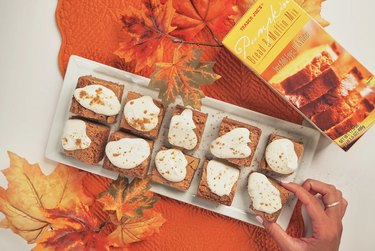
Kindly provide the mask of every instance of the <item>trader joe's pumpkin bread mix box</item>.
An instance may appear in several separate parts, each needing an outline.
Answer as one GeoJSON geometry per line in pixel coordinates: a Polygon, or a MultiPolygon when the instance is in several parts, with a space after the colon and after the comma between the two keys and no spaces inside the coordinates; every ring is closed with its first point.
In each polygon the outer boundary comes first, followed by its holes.
{"type": "Polygon", "coordinates": [[[258,0],[246,13],[224,39],[223,44],[246,65],[258,74],[278,93],[291,104],[307,119],[311,122],[322,132],[337,143],[343,150],[348,150],[371,126],[375,121],[375,81],[373,75],[336,41],[311,17],[297,4],[291,0],[258,0]]]}

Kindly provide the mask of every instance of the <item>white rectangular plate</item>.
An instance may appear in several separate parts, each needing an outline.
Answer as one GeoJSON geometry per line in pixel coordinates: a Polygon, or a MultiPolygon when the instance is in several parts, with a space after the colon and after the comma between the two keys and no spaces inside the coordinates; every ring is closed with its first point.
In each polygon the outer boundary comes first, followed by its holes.
{"type": "MultiPolygon", "coordinates": [[[[299,183],[304,179],[303,173],[311,164],[320,135],[318,131],[268,116],[259,113],[210,98],[203,98],[202,111],[209,114],[200,148],[193,155],[201,159],[199,168],[190,187],[185,193],[166,186],[154,183],[152,185],[152,191],[162,195],[249,223],[259,226],[254,214],[249,208],[250,198],[247,192],[247,178],[250,170],[256,170],[263,155],[270,134],[275,133],[298,140],[303,142],[305,149],[298,170],[285,179],[299,183]],[[210,142],[216,138],[221,120],[226,116],[260,128],[262,132],[257,150],[251,167],[242,168],[238,188],[231,206],[218,205],[195,196],[200,178],[202,165],[205,158],[210,158],[209,147],[210,142]]],[[[46,150],[46,158],[58,162],[113,179],[117,178],[118,174],[102,168],[100,163],[94,166],[87,165],[64,155],[60,140],[65,121],[72,115],[69,111],[72,95],[76,86],[78,78],[85,75],[91,75],[106,80],[124,84],[125,88],[122,103],[124,105],[126,95],[129,90],[157,98],[158,94],[155,90],[148,88],[149,79],[76,56],[71,56],[61,91],[46,150]]],[[[173,104],[167,110],[158,139],[155,142],[151,163],[152,167],[155,153],[163,145],[167,145],[167,135],[173,104]]],[[[283,229],[287,228],[297,199],[292,196],[282,211],[277,221],[283,229]]],[[[118,130],[118,123],[112,127],[112,131],[118,130]]],[[[181,104],[181,100],[177,99],[176,103],[181,104]]]]}

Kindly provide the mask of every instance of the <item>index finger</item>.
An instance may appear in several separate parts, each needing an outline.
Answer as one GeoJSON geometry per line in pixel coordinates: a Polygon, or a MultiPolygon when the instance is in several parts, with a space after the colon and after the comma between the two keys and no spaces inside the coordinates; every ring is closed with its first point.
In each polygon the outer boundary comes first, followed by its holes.
{"type": "Polygon", "coordinates": [[[323,221],[325,217],[327,217],[323,209],[317,199],[304,188],[301,186],[297,184],[293,183],[282,183],[283,188],[284,187],[295,194],[299,200],[303,203],[312,221],[312,223],[319,223],[323,221]]]}
{"type": "MultiPolygon", "coordinates": [[[[325,206],[336,202],[342,203],[342,193],[338,190],[332,185],[324,183],[320,181],[309,179],[304,182],[303,186],[306,190],[321,194],[323,203],[325,206]]],[[[330,208],[326,208],[325,211],[329,216],[333,216],[339,218],[343,217],[341,216],[340,207],[332,207],[330,208]]]]}
{"type": "MultiPolygon", "coordinates": [[[[306,180],[302,186],[307,190],[309,191],[311,190],[316,193],[320,193],[322,195],[332,194],[336,189],[333,185],[327,184],[317,180],[309,179],[307,180],[306,180]]],[[[329,202],[327,203],[331,203],[333,202],[329,202]]]]}

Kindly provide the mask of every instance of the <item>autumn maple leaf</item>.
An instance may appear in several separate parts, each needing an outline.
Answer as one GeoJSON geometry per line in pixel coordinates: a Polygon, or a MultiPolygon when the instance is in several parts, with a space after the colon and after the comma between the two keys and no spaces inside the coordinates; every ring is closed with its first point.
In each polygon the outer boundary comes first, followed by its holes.
{"type": "Polygon", "coordinates": [[[329,22],[322,17],[321,14],[321,10],[322,3],[326,0],[295,0],[296,4],[297,3],[308,13],[319,23],[324,27],[329,25],[329,22]]]}
{"type": "MultiPolygon", "coordinates": [[[[217,31],[222,32],[226,32],[230,30],[233,24],[228,25],[229,19],[230,16],[236,13],[234,10],[235,1],[231,0],[173,0],[173,6],[176,10],[176,13],[173,18],[172,25],[178,27],[171,34],[175,36],[187,40],[191,40],[201,31],[206,27],[207,27],[215,39],[215,37],[213,32],[217,31]]],[[[218,43],[217,39],[214,40],[218,43]]]]}
{"type": "Polygon", "coordinates": [[[176,49],[172,63],[156,63],[157,70],[152,74],[149,86],[155,89],[159,89],[159,96],[165,104],[173,103],[176,99],[177,95],[181,96],[185,106],[189,105],[199,110],[201,106],[201,100],[204,96],[203,92],[201,91],[200,86],[206,84],[210,84],[221,77],[213,72],[214,62],[202,62],[200,61],[202,54],[202,49],[192,49],[187,51],[186,54],[180,54],[178,49],[176,49]]]}
{"type": "Polygon", "coordinates": [[[156,212],[152,210],[144,210],[144,217],[132,218],[123,218],[121,222],[119,222],[118,226],[108,237],[112,247],[122,247],[128,244],[144,240],[148,237],[154,234],[159,232],[159,228],[164,224],[166,220],[162,216],[161,214],[156,212]]]}
{"type": "Polygon", "coordinates": [[[165,220],[162,216],[151,209],[158,198],[149,190],[151,186],[149,178],[145,179],[134,179],[129,185],[127,178],[119,176],[119,178],[110,185],[107,191],[101,194],[97,200],[103,205],[103,210],[110,212],[108,219],[115,226],[113,231],[108,236],[112,247],[124,247],[131,243],[141,241],[159,231],[159,228],[164,224],[165,220]]]}
{"type": "Polygon", "coordinates": [[[37,246],[33,249],[37,251],[42,250],[86,250],[109,250],[109,241],[106,235],[102,234],[101,231],[105,223],[101,223],[90,211],[88,206],[77,203],[77,207],[73,209],[64,209],[60,208],[52,209],[46,209],[45,212],[46,219],[51,223],[51,230],[43,233],[37,241],[37,246]]]}
{"type": "Polygon", "coordinates": [[[130,3],[126,10],[121,15],[121,23],[123,31],[121,35],[123,40],[115,53],[126,62],[129,62],[135,60],[135,72],[138,72],[146,66],[151,67],[155,63],[163,60],[164,50],[174,45],[169,37],[169,33],[176,28],[171,25],[171,21],[175,11],[172,6],[172,2],[168,1],[161,3],[160,0],[142,0],[141,9],[133,7],[130,3]]]}
{"type": "Polygon", "coordinates": [[[149,209],[153,207],[158,198],[153,192],[149,191],[151,187],[149,178],[145,179],[134,179],[129,185],[127,178],[119,176],[119,178],[110,185],[107,191],[106,191],[100,195],[98,200],[103,206],[103,210],[115,212],[118,222],[124,217],[128,218],[141,217],[143,216],[143,212],[145,209],[149,209]]]}
{"type": "Polygon", "coordinates": [[[92,199],[83,192],[81,179],[87,174],[76,169],[70,168],[63,165],[58,165],[54,171],[48,176],[44,175],[37,164],[30,164],[24,159],[11,152],[8,152],[10,160],[10,167],[2,171],[8,182],[8,189],[0,188],[0,211],[6,216],[0,223],[0,227],[4,227],[9,228],[26,240],[30,243],[34,243],[39,236],[50,229],[51,223],[45,216],[44,211],[47,209],[51,209],[59,206],[67,208],[75,206],[76,198],[80,198],[81,202],[88,205],[92,203],[92,199]]]}

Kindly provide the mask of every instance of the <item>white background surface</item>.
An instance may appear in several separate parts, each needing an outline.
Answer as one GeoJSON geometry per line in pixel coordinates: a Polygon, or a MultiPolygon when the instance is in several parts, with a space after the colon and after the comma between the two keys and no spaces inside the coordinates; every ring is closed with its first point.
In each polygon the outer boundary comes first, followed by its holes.
{"type": "MultiPolygon", "coordinates": [[[[45,160],[44,151],[59,92],[61,87],[62,78],[58,70],[57,60],[60,43],[60,37],[55,21],[55,16],[56,1],[46,0],[0,0],[0,111],[0,168],[8,167],[9,163],[6,151],[11,150],[26,158],[32,163],[39,162],[46,173],[50,173],[55,164],[45,160]]],[[[349,202],[349,206],[344,221],[344,231],[340,250],[375,250],[374,225],[375,200],[373,193],[375,186],[375,126],[346,154],[333,144],[322,138],[319,148],[308,176],[333,184],[340,188],[349,202]]],[[[373,73],[375,73],[375,50],[374,17],[375,1],[369,0],[328,0],[323,6],[323,16],[332,23],[327,29],[334,37],[373,73]]],[[[14,234],[9,230],[0,229],[0,249],[5,251],[10,250],[28,250],[33,246],[28,246],[23,239],[14,234]]],[[[6,186],[6,179],[0,174],[0,185],[6,186]]]]}

